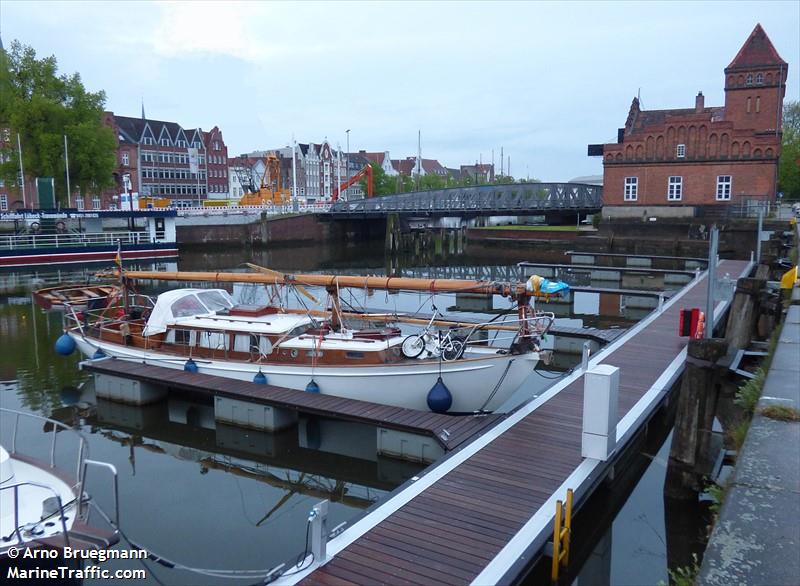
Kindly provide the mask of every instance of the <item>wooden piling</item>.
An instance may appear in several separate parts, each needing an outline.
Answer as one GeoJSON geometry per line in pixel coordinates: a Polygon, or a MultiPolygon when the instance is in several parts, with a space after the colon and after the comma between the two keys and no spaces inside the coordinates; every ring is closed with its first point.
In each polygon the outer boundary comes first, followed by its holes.
{"type": "Polygon", "coordinates": [[[686,364],[679,396],[675,424],[665,487],[665,495],[675,499],[695,499],[702,488],[702,480],[710,464],[710,442],[712,426],[719,392],[719,386],[714,366],[719,359],[726,355],[728,346],[724,339],[706,339],[692,340],[688,343],[686,364]]]}
{"type": "Polygon", "coordinates": [[[763,280],[752,278],[741,278],[737,283],[731,311],[726,332],[725,339],[729,349],[736,350],[747,348],[754,334],[758,317],[758,299],[767,282],[763,280]]]}

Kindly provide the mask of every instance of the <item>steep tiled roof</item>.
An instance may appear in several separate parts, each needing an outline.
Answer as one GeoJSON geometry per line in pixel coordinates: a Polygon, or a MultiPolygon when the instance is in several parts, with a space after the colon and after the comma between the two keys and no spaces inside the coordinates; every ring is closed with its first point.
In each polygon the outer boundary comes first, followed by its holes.
{"type": "Polygon", "coordinates": [[[385,158],[386,152],[367,152],[362,150],[355,153],[351,153],[351,157],[357,155],[366,158],[369,162],[374,162],[380,165],[383,165],[385,158]]]}
{"type": "Polygon", "coordinates": [[[392,159],[391,161],[392,165],[397,172],[402,174],[409,175],[413,174],[416,164],[415,158],[406,158],[408,159],[398,160],[392,159]]]}
{"type": "Polygon", "coordinates": [[[726,72],[731,69],[744,69],[753,67],[786,64],[786,63],[779,55],[761,25],[758,23],[733,60],[726,69],[726,72]]]}
{"type": "Polygon", "coordinates": [[[426,173],[444,176],[448,175],[447,174],[447,170],[436,160],[432,159],[428,159],[422,158],[422,166],[425,172],[426,173]]]}
{"type": "Polygon", "coordinates": [[[114,118],[121,132],[129,140],[133,142],[140,142],[145,125],[148,124],[153,133],[155,139],[158,140],[161,134],[163,129],[165,129],[171,140],[175,140],[181,128],[177,123],[132,117],[120,116],[115,115],[114,118]]]}

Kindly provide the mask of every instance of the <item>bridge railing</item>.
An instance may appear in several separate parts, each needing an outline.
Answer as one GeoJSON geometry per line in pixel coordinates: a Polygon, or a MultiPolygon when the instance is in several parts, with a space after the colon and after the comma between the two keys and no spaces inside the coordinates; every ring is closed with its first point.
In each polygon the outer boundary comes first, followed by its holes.
{"type": "Polygon", "coordinates": [[[331,206],[329,213],[334,214],[382,214],[398,212],[440,213],[447,212],[476,212],[487,211],[507,212],[540,210],[544,211],[559,210],[581,210],[600,209],[602,205],[602,187],[594,185],[563,183],[530,183],[526,184],[491,185],[451,188],[391,195],[348,202],[337,202],[331,206]]]}

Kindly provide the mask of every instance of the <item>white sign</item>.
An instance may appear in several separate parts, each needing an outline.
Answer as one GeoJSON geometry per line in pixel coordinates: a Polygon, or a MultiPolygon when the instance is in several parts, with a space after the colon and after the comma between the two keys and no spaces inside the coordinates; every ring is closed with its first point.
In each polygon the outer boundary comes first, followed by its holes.
{"type": "Polygon", "coordinates": [[[198,148],[188,148],[189,168],[191,173],[197,174],[199,171],[199,163],[198,148]]]}

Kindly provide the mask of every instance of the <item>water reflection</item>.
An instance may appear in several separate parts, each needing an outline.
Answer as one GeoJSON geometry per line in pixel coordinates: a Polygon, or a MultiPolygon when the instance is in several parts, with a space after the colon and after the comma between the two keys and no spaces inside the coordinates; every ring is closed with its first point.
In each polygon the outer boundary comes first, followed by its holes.
{"type": "MultiPolygon", "coordinates": [[[[55,354],[52,344],[61,331],[61,317],[57,312],[44,313],[30,303],[29,290],[57,281],[86,281],[97,268],[61,270],[0,272],[0,327],[4,349],[0,362],[0,404],[52,416],[84,431],[89,439],[91,458],[112,462],[120,472],[122,529],[133,539],[172,560],[197,567],[258,569],[271,567],[297,555],[305,546],[305,519],[309,509],[323,498],[331,501],[329,528],[351,520],[421,469],[417,464],[376,456],[374,427],[301,417],[297,425],[273,434],[215,422],[212,404],[190,396],[176,395],[153,405],[135,407],[95,398],[91,380],[77,368],[78,356],[64,358],[55,354]]],[[[334,271],[365,274],[390,272],[410,276],[430,275],[435,278],[458,275],[505,280],[514,279],[516,261],[530,259],[528,250],[502,264],[464,256],[439,259],[437,267],[421,266],[417,258],[384,259],[381,247],[338,247],[300,247],[254,251],[183,252],[177,266],[139,264],[136,268],[163,270],[227,270],[240,268],[244,261],[293,272],[334,271]]],[[[486,300],[483,312],[467,312],[457,295],[392,294],[355,291],[347,299],[360,307],[384,306],[397,311],[430,312],[432,303],[477,320],[509,307],[507,300],[497,297],[486,300]]],[[[570,327],[627,327],[637,319],[634,314],[606,312],[606,304],[599,298],[576,296],[565,303],[544,304],[540,307],[566,319],[557,323],[570,327]]],[[[580,361],[575,354],[560,354],[555,368],[536,370],[504,408],[509,409],[546,389],[560,374],[580,361]]],[[[159,580],[169,584],[208,584],[208,577],[152,566],[149,584],[159,580]]],[[[110,569],[139,566],[120,560],[105,564],[110,569]]],[[[103,494],[90,485],[91,494],[103,494]]]]}

